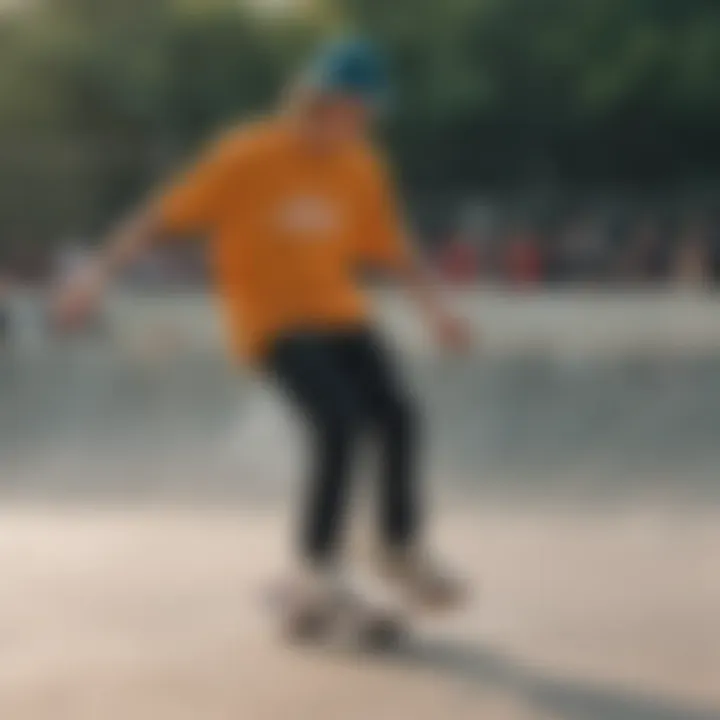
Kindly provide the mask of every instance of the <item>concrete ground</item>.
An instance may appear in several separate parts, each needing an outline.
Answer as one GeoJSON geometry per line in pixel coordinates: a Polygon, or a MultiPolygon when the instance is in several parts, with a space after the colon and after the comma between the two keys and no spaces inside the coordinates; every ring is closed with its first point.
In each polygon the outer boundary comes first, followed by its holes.
{"type": "Polygon", "coordinates": [[[431,720],[460,719],[527,720],[720,720],[720,518],[715,510],[662,510],[583,512],[573,510],[487,509],[445,513],[437,529],[438,544],[469,573],[479,591],[475,602],[458,616],[442,622],[421,621],[406,649],[382,658],[335,650],[289,648],[280,641],[258,599],[266,582],[284,567],[289,527],[277,510],[123,508],[41,508],[24,506],[5,509],[0,517],[0,717],[10,720],[431,720]]]}

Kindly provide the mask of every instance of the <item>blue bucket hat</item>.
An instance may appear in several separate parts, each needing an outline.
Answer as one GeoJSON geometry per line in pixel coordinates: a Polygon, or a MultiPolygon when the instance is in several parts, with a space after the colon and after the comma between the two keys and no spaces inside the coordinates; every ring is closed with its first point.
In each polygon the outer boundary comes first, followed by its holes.
{"type": "Polygon", "coordinates": [[[344,94],[358,97],[375,108],[386,108],[390,98],[390,83],[388,69],[383,55],[371,42],[361,39],[345,39],[331,42],[320,49],[310,64],[305,75],[305,81],[309,86],[322,92],[344,94]]]}

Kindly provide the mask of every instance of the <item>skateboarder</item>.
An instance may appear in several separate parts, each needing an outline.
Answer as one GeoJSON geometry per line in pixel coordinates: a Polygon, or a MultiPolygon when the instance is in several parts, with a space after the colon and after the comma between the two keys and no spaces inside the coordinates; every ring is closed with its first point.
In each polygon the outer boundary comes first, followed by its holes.
{"type": "Polygon", "coordinates": [[[356,439],[364,432],[373,433],[382,454],[378,507],[379,568],[418,601],[438,607],[458,603],[463,589],[458,580],[432,562],[425,545],[417,482],[418,415],[394,365],[377,334],[356,274],[361,265],[381,267],[408,288],[431,332],[444,346],[460,351],[470,344],[468,328],[441,306],[434,287],[413,250],[397,210],[387,169],[369,137],[372,122],[389,99],[389,83],[382,57],[368,42],[352,39],[327,44],[301,74],[273,116],[235,128],[215,142],[196,164],[122,223],[90,265],[56,298],[56,318],[67,327],[77,323],[92,311],[112,275],[159,239],[180,235],[205,235],[209,241],[218,291],[224,307],[229,333],[237,354],[276,382],[305,415],[310,429],[312,462],[306,484],[298,548],[298,608],[317,609],[337,592],[340,545],[356,439]]]}

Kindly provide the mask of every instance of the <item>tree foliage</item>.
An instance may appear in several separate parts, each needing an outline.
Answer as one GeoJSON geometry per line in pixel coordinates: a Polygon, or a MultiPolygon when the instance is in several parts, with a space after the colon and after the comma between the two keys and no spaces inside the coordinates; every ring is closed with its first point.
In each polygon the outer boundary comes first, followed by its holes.
{"type": "Polygon", "coordinates": [[[720,4],[711,0],[437,0],[344,0],[348,15],[382,41],[395,56],[403,94],[394,134],[415,179],[424,183],[514,183],[549,177],[588,182],[607,181],[657,182],[689,174],[706,175],[718,172],[720,141],[716,130],[720,116],[720,4]]]}
{"type": "Polygon", "coordinates": [[[688,178],[715,178],[720,165],[720,4],[715,0],[346,0],[305,2],[305,14],[268,18],[233,0],[38,0],[28,9],[0,15],[0,243],[52,241],[71,233],[92,233],[220,125],[268,106],[315,38],[338,25],[368,34],[389,52],[398,88],[387,134],[409,187],[459,192],[478,187],[519,187],[529,183],[628,183],[650,185],[688,178]]]}

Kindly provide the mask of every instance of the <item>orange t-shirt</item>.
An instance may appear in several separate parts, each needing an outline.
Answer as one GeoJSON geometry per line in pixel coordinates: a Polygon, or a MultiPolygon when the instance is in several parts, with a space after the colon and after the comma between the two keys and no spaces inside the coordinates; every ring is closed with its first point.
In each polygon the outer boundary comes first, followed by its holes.
{"type": "Polygon", "coordinates": [[[290,330],[353,326],[365,321],[368,306],[354,275],[359,264],[399,266],[407,260],[402,224],[396,214],[392,191],[382,164],[368,147],[355,147],[329,154],[313,152],[280,120],[268,121],[234,131],[215,144],[207,155],[159,199],[158,208],[164,228],[171,234],[194,233],[208,235],[219,293],[226,310],[234,346],[243,354],[257,360],[278,335],[290,330]]]}

